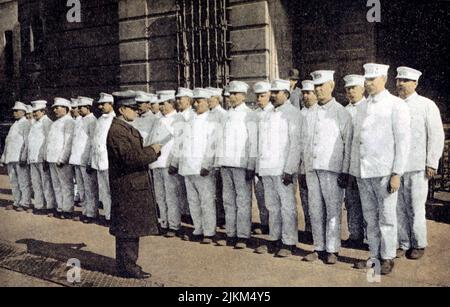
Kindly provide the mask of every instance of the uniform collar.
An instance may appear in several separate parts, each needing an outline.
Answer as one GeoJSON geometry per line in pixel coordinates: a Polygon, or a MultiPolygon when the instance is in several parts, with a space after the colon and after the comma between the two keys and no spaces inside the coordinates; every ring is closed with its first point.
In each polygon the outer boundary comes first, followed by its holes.
{"type": "Polygon", "coordinates": [[[223,110],[222,106],[219,104],[217,106],[212,109],[210,110],[214,112],[215,112],[223,110]]]}
{"type": "Polygon", "coordinates": [[[163,115],[163,117],[169,118],[175,116],[177,113],[175,109],[174,111],[173,111],[170,113],[166,115],[163,115]]]}
{"type": "Polygon", "coordinates": [[[145,118],[151,116],[151,114],[154,114],[150,111],[148,111],[140,115],[141,118],[145,118]]]}
{"type": "Polygon", "coordinates": [[[181,112],[181,116],[187,121],[192,117],[192,107],[190,107],[185,110],[181,112]]]}
{"type": "Polygon", "coordinates": [[[336,104],[336,99],[333,97],[329,102],[324,105],[320,105],[319,103],[316,104],[318,108],[325,110],[329,110],[334,104],[335,102],[336,104]]]}
{"type": "Polygon", "coordinates": [[[350,103],[349,106],[352,107],[356,107],[362,103],[364,101],[365,101],[366,98],[364,96],[362,99],[354,104],[350,103]]]}
{"type": "Polygon", "coordinates": [[[274,109],[274,107],[269,101],[268,105],[267,105],[262,109],[261,110],[265,111],[269,111],[274,109]]]}
{"type": "Polygon", "coordinates": [[[111,112],[106,114],[102,114],[102,117],[107,118],[116,117],[116,115],[114,111],[111,112]]]}
{"type": "Polygon", "coordinates": [[[210,112],[211,111],[207,111],[201,114],[200,115],[196,114],[196,117],[200,119],[204,119],[208,117],[208,115],[210,112]]]}
{"type": "Polygon", "coordinates": [[[389,94],[389,92],[386,88],[385,90],[375,95],[371,95],[370,97],[372,102],[375,103],[376,103],[380,101],[389,94]]]}
{"type": "Polygon", "coordinates": [[[231,110],[240,111],[246,108],[246,106],[245,102],[241,103],[240,105],[235,108],[231,108],[231,110]]]}
{"type": "Polygon", "coordinates": [[[416,99],[418,97],[418,93],[416,92],[415,92],[409,96],[405,99],[405,102],[409,102],[416,99]]]}
{"type": "Polygon", "coordinates": [[[39,120],[35,120],[35,122],[41,122],[45,120],[45,118],[49,118],[48,117],[45,113],[39,120]]]}
{"type": "Polygon", "coordinates": [[[286,100],[283,104],[278,107],[274,107],[274,111],[281,111],[287,107],[288,105],[292,105],[290,101],[291,100],[286,100]]]}
{"type": "Polygon", "coordinates": [[[25,120],[27,120],[26,116],[24,116],[18,120],[17,121],[17,122],[21,122],[25,120]]]}

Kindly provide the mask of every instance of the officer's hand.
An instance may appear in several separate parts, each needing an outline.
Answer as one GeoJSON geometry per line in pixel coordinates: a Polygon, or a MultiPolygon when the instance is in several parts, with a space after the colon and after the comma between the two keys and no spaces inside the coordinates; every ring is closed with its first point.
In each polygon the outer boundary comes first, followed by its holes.
{"type": "Polygon", "coordinates": [[[308,188],[306,180],[306,175],[300,175],[300,185],[302,189],[307,190],[308,188]]]}
{"type": "Polygon", "coordinates": [[[284,173],[282,181],[285,186],[289,186],[289,185],[293,184],[293,175],[285,173],[284,173]]]}
{"type": "Polygon", "coordinates": [[[159,154],[161,151],[162,145],[158,144],[154,144],[150,146],[155,152],[157,154],[159,154]]]}
{"type": "Polygon", "coordinates": [[[349,175],[343,173],[338,176],[338,186],[342,189],[346,189],[348,187],[349,183],[349,175]]]}
{"type": "Polygon", "coordinates": [[[169,175],[176,175],[178,173],[178,169],[174,166],[170,166],[168,171],[169,175]]]}
{"type": "Polygon", "coordinates": [[[61,168],[65,165],[62,163],[58,163],[55,165],[59,168],[61,168]]]}
{"type": "Polygon", "coordinates": [[[400,187],[400,183],[401,177],[398,175],[392,175],[390,179],[390,182],[388,188],[388,192],[392,194],[396,193],[399,189],[400,187]]]}
{"type": "Polygon", "coordinates": [[[256,171],[247,169],[246,171],[246,175],[245,177],[246,181],[252,181],[255,177],[255,172],[256,171]]]}
{"type": "Polygon", "coordinates": [[[43,168],[44,172],[48,172],[49,170],[49,165],[47,161],[44,161],[43,164],[43,168]]]}
{"type": "Polygon", "coordinates": [[[94,171],[92,167],[90,166],[92,165],[88,165],[86,168],[86,173],[90,175],[93,174],[94,171]]]}
{"type": "Polygon", "coordinates": [[[430,167],[426,167],[426,176],[428,179],[432,179],[436,176],[437,172],[436,170],[430,167]]]}
{"type": "Polygon", "coordinates": [[[25,161],[20,161],[19,164],[21,167],[25,167],[27,164],[27,162],[25,161]]]}
{"type": "Polygon", "coordinates": [[[209,170],[202,168],[200,174],[201,177],[204,177],[209,176],[210,172],[209,170]]]}

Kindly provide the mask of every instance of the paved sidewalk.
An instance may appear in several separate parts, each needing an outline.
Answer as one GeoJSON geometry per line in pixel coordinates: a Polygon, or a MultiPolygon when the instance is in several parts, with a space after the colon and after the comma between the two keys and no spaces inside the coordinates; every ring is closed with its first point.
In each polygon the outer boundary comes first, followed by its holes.
{"type": "MultiPolygon", "coordinates": [[[[402,259],[397,261],[393,274],[382,278],[381,283],[368,283],[366,272],[353,269],[352,264],[356,259],[367,259],[367,252],[355,250],[342,249],[338,265],[328,266],[321,262],[313,263],[302,262],[300,256],[313,249],[311,245],[298,244],[299,250],[298,255],[285,259],[274,258],[273,255],[257,255],[250,249],[236,251],[229,247],[205,246],[198,243],[181,241],[177,238],[169,239],[161,237],[146,237],[141,240],[139,264],[147,271],[152,273],[153,279],[167,286],[228,286],[232,287],[265,286],[442,286],[450,286],[450,225],[428,220],[430,246],[424,258],[418,262],[402,259]]],[[[32,215],[24,212],[7,211],[2,207],[10,198],[7,192],[7,178],[0,176],[0,192],[6,192],[0,195],[0,240],[7,241],[19,248],[27,249],[29,253],[36,253],[65,262],[71,258],[79,258],[82,266],[94,271],[111,272],[114,266],[114,238],[109,235],[107,228],[97,225],[87,225],[77,222],[32,215]]],[[[0,274],[0,286],[8,285],[8,279],[5,274],[0,274]]],[[[24,285],[33,284],[33,279],[24,279],[24,285]]],[[[343,240],[347,235],[343,230],[343,240]]]]}

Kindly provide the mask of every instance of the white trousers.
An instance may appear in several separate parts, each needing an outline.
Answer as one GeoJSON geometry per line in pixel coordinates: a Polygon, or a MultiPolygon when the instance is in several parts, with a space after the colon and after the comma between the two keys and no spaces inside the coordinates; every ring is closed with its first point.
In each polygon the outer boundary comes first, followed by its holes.
{"type": "Polygon", "coordinates": [[[215,236],[216,232],[216,224],[215,187],[215,181],[214,174],[210,174],[209,176],[202,177],[197,175],[195,176],[185,176],[184,181],[186,185],[187,195],[191,215],[194,225],[194,235],[203,235],[209,237],[215,236]]]}
{"type": "Polygon", "coordinates": [[[158,168],[153,170],[153,177],[155,194],[160,213],[160,219],[161,227],[177,231],[181,228],[181,205],[178,185],[180,184],[179,178],[175,175],[170,175],[168,172],[168,168],[158,168]]]}
{"type": "Polygon", "coordinates": [[[57,207],[57,212],[64,212],[69,213],[73,212],[74,208],[74,199],[73,176],[74,178],[73,166],[67,164],[60,167],[57,166],[56,163],[49,163],[50,173],[56,201],[57,207]]]}
{"type": "Polygon", "coordinates": [[[260,222],[262,226],[268,226],[269,224],[269,214],[265,203],[264,188],[263,182],[257,178],[255,178],[255,185],[254,183],[255,190],[255,194],[257,202],[259,213],[260,218],[260,222]]]}
{"type": "Polygon", "coordinates": [[[294,183],[287,186],[284,185],[282,181],[282,176],[262,176],[264,187],[266,205],[269,213],[269,222],[270,240],[276,241],[281,239],[284,245],[296,245],[298,242],[298,215],[295,196],[297,176],[294,177],[294,183]]]}
{"type": "Polygon", "coordinates": [[[31,179],[32,185],[34,193],[34,207],[39,210],[46,209],[53,209],[56,207],[56,203],[55,196],[49,171],[45,172],[43,169],[43,163],[30,163],[31,179]]]}
{"type": "Polygon", "coordinates": [[[338,253],[341,246],[341,210],[344,198],[344,190],[339,187],[337,182],[338,174],[333,172],[316,170],[318,171],[307,172],[306,176],[308,188],[309,214],[311,219],[313,239],[316,251],[325,251],[329,253],[338,253]]]}
{"type": "Polygon", "coordinates": [[[109,174],[108,170],[97,170],[98,189],[99,195],[99,200],[102,202],[105,216],[105,219],[109,221],[111,218],[111,196],[109,180],[109,174]]]}
{"type": "Polygon", "coordinates": [[[91,174],[88,174],[85,166],[80,166],[80,171],[82,176],[83,184],[84,197],[83,206],[83,215],[92,218],[96,218],[98,215],[98,207],[99,199],[98,184],[97,171],[93,170],[91,174]]]}
{"type": "Polygon", "coordinates": [[[84,188],[83,177],[81,171],[81,166],[77,165],[74,165],[75,182],[74,189],[74,201],[77,201],[83,203],[85,200],[85,193],[84,188]]]}
{"type": "Polygon", "coordinates": [[[8,173],[14,199],[14,207],[20,207],[29,208],[32,202],[31,199],[31,182],[29,174],[29,166],[20,166],[19,163],[9,163],[7,166],[8,173]]]}
{"type": "Polygon", "coordinates": [[[251,235],[251,230],[252,218],[251,214],[252,200],[252,181],[245,181],[246,170],[241,168],[221,168],[221,172],[223,187],[223,201],[225,214],[226,228],[226,233],[229,238],[239,237],[237,238],[248,239],[251,235]]]}
{"type": "Polygon", "coordinates": [[[390,260],[396,258],[396,252],[398,239],[397,228],[397,216],[396,212],[398,193],[390,194],[388,190],[390,180],[390,176],[382,177],[366,179],[357,179],[360,193],[364,219],[367,224],[367,234],[371,258],[390,260]]]}
{"type": "Polygon", "coordinates": [[[427,236],[426,213],[426,204],[428,193],[428,181],[423,170],[417,172],[410,172],[403,175],[399,192],[397,211],[398,230],[399,242],[399,247],[404,250],[408,250],[411,248],[415,248],[422,249],[428,247],[427,236]]]}
{"type": "MultiPolygon", "coordinates": [[[[300,194],[301,203],[304,215],[305,223],[305,232],[307,232],[311,233],[312,231],[311,221],[310,217],[308,199],[308,188],[303,188],[302,185],[301,180],[302,180],[301,176],[299,176],[299,180],[300,194]]],[[[303,178],[303,180],[306,180],[306,174],[303,178]]]]}

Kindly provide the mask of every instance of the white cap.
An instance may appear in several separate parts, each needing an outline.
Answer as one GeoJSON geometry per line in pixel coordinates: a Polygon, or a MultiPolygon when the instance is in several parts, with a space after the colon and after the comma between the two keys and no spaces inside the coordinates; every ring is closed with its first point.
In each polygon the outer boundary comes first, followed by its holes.
{"type": "Polygon", "coordinates": [[[270,91],[286,91],[290,92],[290,81],[286,80],[278,79],[277,80],[273,80],[271,83],[270,91]]]}
{"type": "Polygon", "coordinates": [[[63,107],[67,107],[67,108],[71,109],[71,101],[68,100],[64,98],[57,97],[55,98],[54,99],[54,105],[53,103],[52,108],[59,106],[63,107]]]}
{"type": "Polygon", "coordinates": [[[92,106],[94,100],[92,98],[80,96],[78,98],[78,107],[87,106],[92,106]]]}
{"type": "Polygon", "coordinates": [[[192,90],[187,88],[185,88],[179,87],[177,93],[176,98],[187,97],[193,98],[194,94],[192,90]]]}
{"type": "Polygon", "coordinates": [[[382,76],[388,76],[389,65],[380,64],[372,63],[368,63],[363,66],[365,70],[365,78],[368,79],[374,78],[382,76]]]}
{"type": "Polygon", "coordinates": [[[225,86],[223,92],[223,96],[226,97],[230,97],[229,86],[225,86]]]}
{"type": "Polygon", "coordinates": [[[141,91],[137,91],[136,93],[136,97],[135,99],[137,103],[150,103],[152,99],[155,95],[153,94],[148,93],[141,91]]]}
{"type": "Polygon", "coordinates": [[[310,74],[312,76],[314,85],[320,85],[330,81],[334,81],[334,75],[335,71],[329,70],[317,70],[319,71],[315,71],[310,74]]]}
{"type": "Polygon", "coordinates": [[[100,99],[98,101],[99,104],[106,103],[108,103],[113,104],[114,102],[114,97],[110,94],[104,93],[100,93],[100,99]]]}
{"type": "Polygon", "coordinates": [[[264,81],[259,81],[261,82],[258,82],[254,85],[253,90],[255,94],[258,94],[270,92],[271,86],[272,85],[268,82],[264,81]]]}
{"type": "Polygon", "coordinates": [[[25,112],[27,112],[27,109],[26,104],[25,104],[21,102],[17,101],[17,103],[16,101],[12,109],[13,110],[21,110],[25,112]]]}
{"type": "Polygon", "coordinates": [[[412,80],[417,82],[422,75],[422,72],[419,71],[412,68],[402,66],[397,68],[398,75],[397,75],[396,79],[403,79],[412,80]]]}
{"type": "Polygon", "coordinates": [[[43,100],[36,100],[31,102],[33,110],[34,111],[36,111],[46,109],[47,105],[47,101],[43,100]]]}
{"type": "Polygon", "coordinates": [[[361,75],[356,75],[352,74],[354,75],[348,75],[343,78],[345,82],[344,88],[348,87],[359,86],[364,87],[365,85],[365,77],[361,75]]]}
{"type": "Polygon", "coordinates": [[[31,105],[26,105],[27,110],[26,113],[29,114],[33,112],[33,109],[31,105]]]}
{"type": "Polygon", "coordinates": [[[223,89],[210,87],[207,87],[206,90],[210,91],[211,98],[212,97],[218,97],[222,96],[223,92],[223,89]]]}
{"type": "Polygon", "coordinates": [[[210,90],[202,88],[195,88],[193,92],[193,98],[196,99],[209,99],[212,97],[212,93],[210,90]]]}
{"type": "Polygon", "coordinates": [[[231,83],[230,81],[229,87],[228,89],[229,93],[243,93],[247,94],[249,87],[250,86],[246,83],[241,81],[232,81],[231,83]]]}
{"type": "Polygon", "coordinates": [[[176,99],[175,95],[176,91],[174,90],[163,90],[165,91],[160,91],[156,92],[159,98],[159,103],[165,102],[170,100],[174,100],[176,99]]]}
{"type": "Polygon", "coordinates": [[[155,104],[159,103],[158,95],[152,94],[152,96],[150,98],[150,104],[155,104]]]}
{"type": "Polygon", "coordinates": [[[301,91],[314,91],[315,89],[314,82],[311,80],[306,80],[302,81],[302,87],[301,91]]]}
{"type": "Polygon", "coordinates": [[[71,107],[74,108],[78,107],[79,99],[77,98],[72,98],[70,99],[71,101],[71,107]]]}

